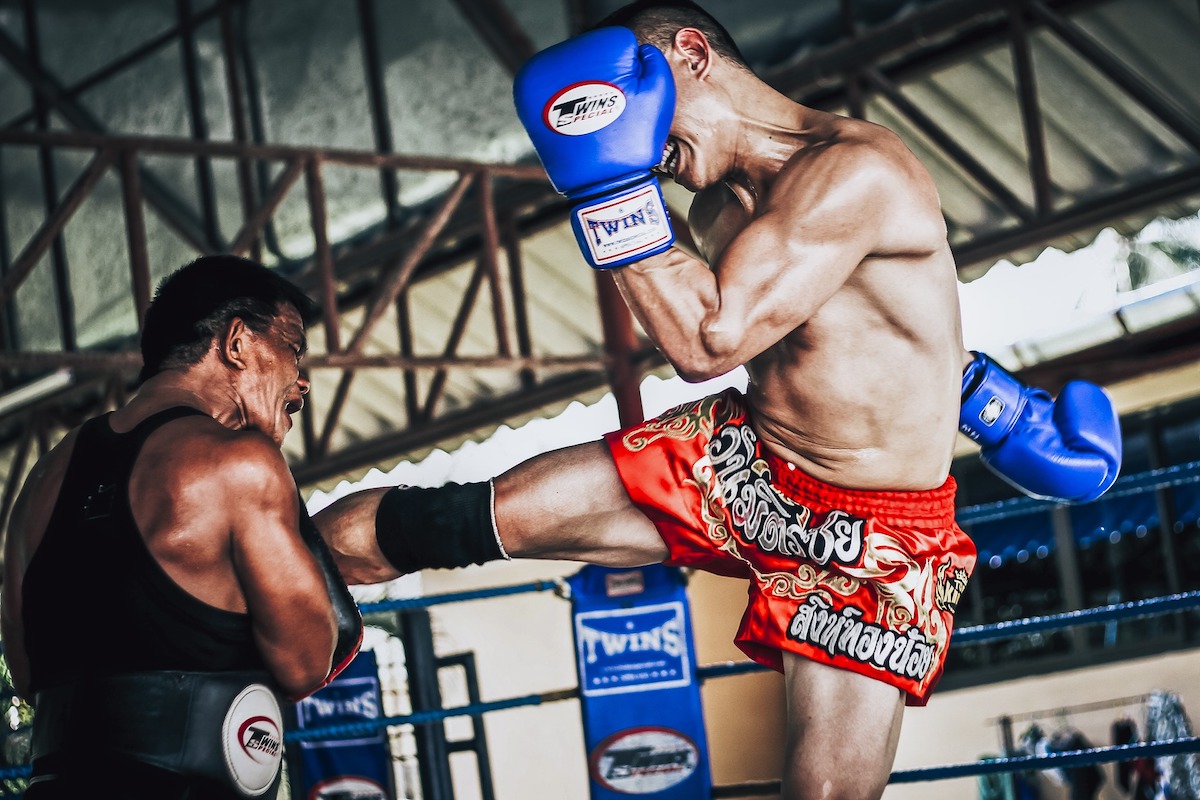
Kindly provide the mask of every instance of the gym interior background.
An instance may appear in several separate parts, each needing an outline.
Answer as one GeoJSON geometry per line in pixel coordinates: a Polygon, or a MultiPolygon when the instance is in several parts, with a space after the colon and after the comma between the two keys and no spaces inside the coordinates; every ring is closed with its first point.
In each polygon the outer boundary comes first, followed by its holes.
{"type": "MultiPolygon", "coordinates": [[[[621,3],[607,0],[0,0],[0,523],[32,462],[82,419],[121,403],[135,390],[139,317],[158,278],[202,252],[241,252],[279,269],[322,303],[322,321],[310,334],[312,395],[285,450],[306,497],[363,480],[369,469],[421,462],[611,394],[622,422],[645,414],[641,381],[672,374],[632,320],[607,278],[585,267],[566,224],[567,203],[550,188],[511,106],[511,75],[527,56],[593,23],[621,3]]],[[[711,0],[703,5],[727,26],[758,74],[799,102],[876,121],[897,131],[931,171],[941,194],[965,295],[1003,271],[1024,280],[1013,311],[978,335],[986,350],[1028,382],[1054,390],[1074,378],[1108,387],[1123,414],[1126,476],[1200,461],[1200,139],[1200,7],[1195,0],[711,0]],[[1060,309],[1042,312],[1034,299],[1062,274],[1083,276],[1060,309]]],[[[1117,714],[1135,714],[1148,691],[1173,690],[1193,712],[1200,707],[1200,616],[1192,611],[956,649],[932,705],[907,716],[896,768],[969,761],[999,749],[999,717],[1078,727],[1100,744],[1117,714]]],[[[1185,483],[1073,508],[1048,507],[971,527],[984,558],[960,611],[960,624],[983,624],[1200,589],[1200,489],[1185,483]]],[[[439,607],[429,611],[437,654],[472,651],[484,700],[574,685],[569,619],[561,600],[540,596],[439,607]]],[[[586,766],[575,701],[491,714],[484,724],[496,797],[583,797],[586,766]]],[[[782,696],[777,676],[759,673],[708,682],[704,692],[716,784],[776,777],[781,756],[782,696]]],[[[701,664],[741,658],[730,642],[745,589],[736,582],[697,573],[689,584],[701,664]]],[[[416,577],[372,597],[450,591],[568,575],[578,564],[505,564],[416,577]]],[[[1002,503],[1017,494],[981,467],[965,439],[954,467],[963,507],[1002,503]]],[[[448,756],[457,797],[481,796],[470,752],[448,756]]],[[[420,797],[411,731],[395,731],[398,769],[420,797]]],[[[938,797],[974,797],[973,780],[939,783],[938,797]]],[[[465,703],[462,677],[447,669],[444,701],[465,703]]],[[[686,220],[687,192],[667,186],[673,217],[686,220]]],[[[920,784],[888,788],[888,798],[929,796],[920,784]]],[[[404,642],[386,635],[379,646],[403,664],[404,642]]],[[[403,668],[389,703],[405,707],[403,668]]],[[[451,739],[471,724],[462,720],[445,725],[451,739]]],[[[1103,798],[1118,798],[1111,766],[1103,798]]],[[[964,301],[965,327],[979,321],[964,301]]]]}

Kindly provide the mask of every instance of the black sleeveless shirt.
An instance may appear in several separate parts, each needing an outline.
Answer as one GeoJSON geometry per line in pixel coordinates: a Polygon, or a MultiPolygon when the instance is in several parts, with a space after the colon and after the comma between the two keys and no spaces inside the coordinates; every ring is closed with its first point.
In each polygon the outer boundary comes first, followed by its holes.
{"type": "Polygon", "coordinates": [[[128,433],[114,433],[106,415],[87,421],[80,430],[49,525],[25,573],[22,590],[25,637],[34,691],[88,675],[163,670],[214,671],[266,669],[254,642],[249,615],[212,607],[180,588],[150,554],[134,520],[129,500],[129,483],[133,465],[146,439],[159,427],[178,418],[203,412],[179,406],[153,414],[128,433]]]}

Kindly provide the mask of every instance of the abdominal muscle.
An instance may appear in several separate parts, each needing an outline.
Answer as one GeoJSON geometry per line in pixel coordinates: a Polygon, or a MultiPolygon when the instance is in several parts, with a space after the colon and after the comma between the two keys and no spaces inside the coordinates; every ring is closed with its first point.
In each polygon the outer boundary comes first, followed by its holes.
{"type": "Polygon", "coordinates": [[[810,321],[747,364],[750,380],[747,395],[752,425],[768,450],[822,482],[846,488],[873,490],[925,490],[940,487],[947,477],[957,434],[961,359],[956,306],[940,315],[905,314],[908,327],[890,321],[851,287],[844,287],[810,321]]]}

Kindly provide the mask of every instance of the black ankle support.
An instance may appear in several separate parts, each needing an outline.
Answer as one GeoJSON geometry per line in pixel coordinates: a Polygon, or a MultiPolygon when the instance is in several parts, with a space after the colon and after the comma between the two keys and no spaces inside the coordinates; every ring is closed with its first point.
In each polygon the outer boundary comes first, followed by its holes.
{"type": "Polygon", "coordinates": [[[394,567],[405,573],[427,568],[453,568],[482,563],[507,557],[500,546],[492,518],[492,487],[490,482],[462,484],[451,483],[438,488],[399,487],[388,490],[381,499],[376,516],[376,539],[383,554],[394,567]]]}

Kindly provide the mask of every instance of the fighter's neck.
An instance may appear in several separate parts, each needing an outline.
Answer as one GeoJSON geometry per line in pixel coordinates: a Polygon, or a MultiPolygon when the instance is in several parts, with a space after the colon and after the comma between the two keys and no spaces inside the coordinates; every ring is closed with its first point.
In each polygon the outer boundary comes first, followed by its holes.
{"type": "Polygon", "coordinates": [[[768,90],[761,93],[760,102],[741,104],[741,108],[748,109],[738,115],[739,136],[732,166],[724,181],[747,209],[753,211],[759,200],[767,194],[782,168],[799,151],[814,143],[814,128],[821,113],[801,105],[763,85],[768,90]]]}
{"type": "Polygon", "coordinates": [[[166,408],[181,406],[196,408],[232,430],[244,427],[242,406],[231,386],[187,370],[165,370],[146,381],[131,402],[118,411],[114,423],[118,427],[122,427],[120,422],[126,420],[134,422],[166,408]]]}

